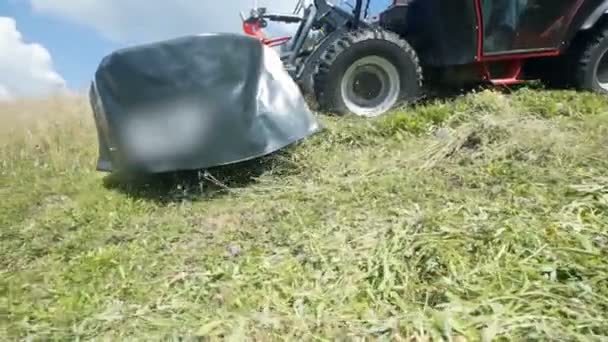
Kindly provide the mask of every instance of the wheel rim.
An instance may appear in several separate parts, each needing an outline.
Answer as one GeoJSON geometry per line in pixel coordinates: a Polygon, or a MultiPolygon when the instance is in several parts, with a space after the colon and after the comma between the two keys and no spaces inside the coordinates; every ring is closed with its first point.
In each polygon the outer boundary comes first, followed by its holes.
{"type": "Polygon", "coordinates": [[[391,109],[397,103],[400,92],[400,78],[397,68],[390,62],[386,59],[378,56],[368,56],[358,60],[348,68],[342,80],[341,89],[343,100],[348,110],[357,115],[371,117],[380,115],[391,109]]]}
{"type": "Polygon", "coordinates": [[[608,92],[608,53],[606,53],[608,50],[605,50],[602,55],[602,56],[599,60],[596,71],[596,80],[600,88],[604,91],[608,92]]]}

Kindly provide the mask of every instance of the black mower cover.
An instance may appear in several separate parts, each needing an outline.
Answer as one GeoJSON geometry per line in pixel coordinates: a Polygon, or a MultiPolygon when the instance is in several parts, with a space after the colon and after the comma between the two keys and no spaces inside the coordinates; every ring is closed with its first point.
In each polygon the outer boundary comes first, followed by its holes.
{"type": "Polygon", "coordinates": [[[206,34],[180,38],[116,51],[102,60],[90,90],[90,98],[98,133],[100,154],[97,169],[108,172],[119,171],[153,173],[203,169],[240,162],[268,155],[317,132],[320,127],[315,117],[308,107],[298,87],[285,70],[277,53],[250,36],[231,34],[206,34]]]}

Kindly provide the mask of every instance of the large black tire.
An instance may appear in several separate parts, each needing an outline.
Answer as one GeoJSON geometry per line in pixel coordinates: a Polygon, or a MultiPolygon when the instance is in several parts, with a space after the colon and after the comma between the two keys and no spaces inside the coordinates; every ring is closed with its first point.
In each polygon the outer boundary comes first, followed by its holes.
{"type": "Polygon", "coordinates": [[[422,94],[423,73],[417,54],[407,41],[401,38],[396,34],[377,28],[348,31],[326,48],[321,57],[319,65],[314,75],[314,85],[315,95],[321,110],[340,115],[352,113],[357,115],[370,117],[382,115],[400,103],[410,103],[420,98],[422,94]],[[361,92],[374,93],[380,93],[370,99],[354,94],[356,85],[363,87],[368,86],[372,88],[371,82],[381,90],[361,90],[361,92]],[[368,77],[376,77],[379,81],[368,78],[366,82],[362,79],[355,83],[356,76],[363,77],[362,74],[356,74],[359,67],[368,69],[368,77]]]}
{"type": "Polygon", "coordinates": [[[605,24],[598,28],[592,35],[579,44],[575,45],[571,55],[575,57],[573,66],[572,83],[576,88],[608,94],[608,28],[605,24]]]}

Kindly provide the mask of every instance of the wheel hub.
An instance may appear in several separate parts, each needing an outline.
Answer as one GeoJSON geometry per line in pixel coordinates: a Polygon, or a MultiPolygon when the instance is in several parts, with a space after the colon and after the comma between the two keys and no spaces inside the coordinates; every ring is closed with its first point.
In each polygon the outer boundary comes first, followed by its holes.
{"type": "Polygon", "coordinates": [[[352,85],[352,90],[355,97],[367,101],[371,101],[379,97],[386,86],[387,81],[382,69],[366,66],[365,67],[361,67],[354,77],[352,85]]]}
{"type": "Polygon", "coordinates": [[[370,117],[382,114],[394,106],[399,97],[400,91],[400,80],[398,72],[394,65],[384,58],[376,56],[369,56],[358,60],[349,67],[346,72],[342,81],[342,96],[347,108],[355,114],[370,117]]]}

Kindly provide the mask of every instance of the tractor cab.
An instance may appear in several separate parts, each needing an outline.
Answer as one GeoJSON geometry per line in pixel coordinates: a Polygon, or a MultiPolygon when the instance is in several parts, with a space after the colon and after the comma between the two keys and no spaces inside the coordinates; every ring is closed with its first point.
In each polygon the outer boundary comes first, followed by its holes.
{"type": "Polygon", "coordinates": [[[603,2],[602,0],[395,0],[391,6],[380,14],[380,25],[405,37],[415,48],[423,65],[429,67],[475,66],[482,70],[482,78],[497,84],[511,84],[521,82],[522,63],[529,58],[547,57],[560,55],[583,24],[603,2]]]}

